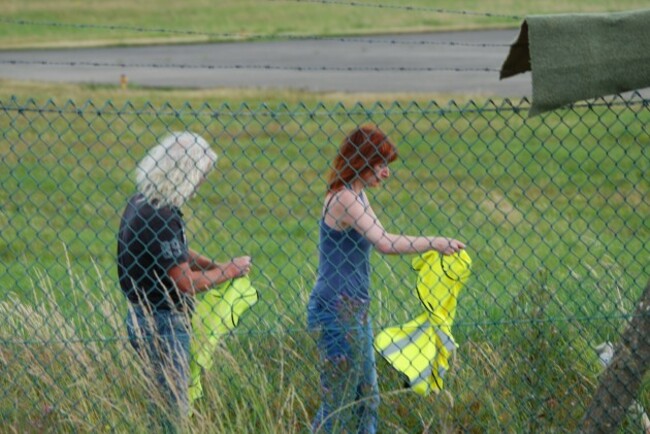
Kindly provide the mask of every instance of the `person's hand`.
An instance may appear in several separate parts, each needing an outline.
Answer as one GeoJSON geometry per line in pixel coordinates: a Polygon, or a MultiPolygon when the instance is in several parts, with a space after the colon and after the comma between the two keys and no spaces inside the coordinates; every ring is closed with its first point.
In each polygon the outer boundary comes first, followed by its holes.
{"type": "Polygon", "coordinates": [[[251,269],[252,265],[252,260],[250,256],[241,256],[243,257],[238,257],[231,260],[230,264],[233,270],[237,271],[232,278],[235,278],[243,276],[249,273],[251,269]]]}
{"type": "Polygon", "coordinates": [[[443,237],[436,237],[433,239],[432,246],[433,248],[440,253],[446,255],[450,255],[455,253],[465,248],[466,247],[464,243],[455,239],[443,237]]]}

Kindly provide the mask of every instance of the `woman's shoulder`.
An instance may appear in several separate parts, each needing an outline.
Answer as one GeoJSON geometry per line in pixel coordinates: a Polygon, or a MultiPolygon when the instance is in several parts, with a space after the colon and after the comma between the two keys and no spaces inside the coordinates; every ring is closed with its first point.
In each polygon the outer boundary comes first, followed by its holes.
{"type": "Polygon", "coordinates": [[[336,191],[332,193],[332,196],[335,196],[341,198],[351,199],[355,199],[358,195],[353,189],[349,188],[340,188],[342,189],[336,191]]]}
{"type": "Polygon", "coordinates": [[[335,192],[329,193],[326,198],[326,202],[330,205],[340,205],[346,207],[358,202],[361,196],[353,190],[348,188],[344,188],[335,192]]]}

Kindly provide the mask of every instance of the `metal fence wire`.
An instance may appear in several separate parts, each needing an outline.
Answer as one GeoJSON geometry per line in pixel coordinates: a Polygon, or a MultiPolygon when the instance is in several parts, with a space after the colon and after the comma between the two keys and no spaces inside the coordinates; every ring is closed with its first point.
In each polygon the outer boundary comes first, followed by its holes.
{"type": "MultiPolygon", "coordinates": [[[[159,432],[161,419],[184,432],[308,432],[322,401],[317,333],[307,329],[307,305],[317,277],[319,228],[330,166],[344,138],[359,125],[376,125],[395,143],[399,155],[382,187],[365,189],[367,197],[388,233],[445,235],[465,242],[471,266],[454,256],[432,260],[424,254],[370,256],[370,322],[373,328],[379,393],[378,432],[417,433],[558,433],[576,430],[622,337],[650,275],[650,111],[647,98],[634,94],[574,106],[528,119],[528,100],[454,103],[333,104],[181,106],[88,101],[84,103],[8,99],[0,102],[2,210],[0,240],[0,408],[3,432],[159,432]],[[148,152],[171,132],[188,131],[204,138],[218,158],[213,170],[181,209],[188,246],[220,264],[248,254],[253,262],[247,285],[224,284],[193,298],[195,304],[192,330],[178,331],[178,340],[191,349],[192,364],[179,369],[201,384],[202,391],[188,400],[185,389],[172,392],[191,415],[175,418],[150,366],[155,353],[135,352],[125,325],[137,315],[120,288],[117,269],[118,231],[127,202],[136,192],[136,169],[148,152]],[[197,316],[209,322],[198,334],[197,316]]],[[[643,373],[635,376],[633,405],[626,409],[620,432],[647,432],[650,389],[643,373]]],[[[353,432],[341,416],[347,409],[331,408],[330,420],[342,424],[334,432],[353,432]]]]}

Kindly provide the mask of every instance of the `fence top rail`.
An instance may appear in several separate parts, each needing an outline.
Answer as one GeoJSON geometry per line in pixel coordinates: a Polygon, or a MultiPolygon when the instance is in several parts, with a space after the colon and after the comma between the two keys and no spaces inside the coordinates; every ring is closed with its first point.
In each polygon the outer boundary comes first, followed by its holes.
{"type": "MultiPolygon", "coordinates": [[[[0,111],[24,113],[32,112],[43,114],[47,113],[87,115],[145,115],[149,114],[179,116],[191,115],[217,117],[267,116],[272,118],[281,116],[302,117],[326,117],[334,115],[352,116],[428,114],[446,115],[451,114],[494,112],[511,112],[515,113],[526,112],[530,109],[531,103],[527,96],[515,101],[509,98],[478,101],[457,102],[453,99],[445,103],[439,103],[435,101],[421,102],[416,101],[384,103],[380,102],[369,104],[358,102],[349,107],[340,101],[329,106],[321,101],[311,105],[301,102],[292,106],[283,102],[272,104],[261,103],[257,105],[242,103],[237,106],[226,102],[217,106],[206,102],[197,107],[188,102],[175,106],[167,101],[157,106],[150,102],[134,104],[131,100],[120,104],[109,100],[99,103],[92,100],[77,102],[71,99],[64,102],[57,102],[51,99],[41,102],[33,98],[22,100],[14,95],[6,100],[0,99],[0,111]]],[[[625,107],[649,107],[650,100],[636,91],[626,95],[616,95],[568,105],[565,109],[625,107]]]]}

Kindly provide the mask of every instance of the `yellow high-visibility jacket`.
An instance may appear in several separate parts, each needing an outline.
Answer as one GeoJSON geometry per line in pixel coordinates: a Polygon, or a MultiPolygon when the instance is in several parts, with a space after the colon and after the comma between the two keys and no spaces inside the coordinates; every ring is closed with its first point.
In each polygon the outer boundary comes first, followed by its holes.
{"type": "Polygon", "coordinates": [[[203,391],[201,383],[201,372],[212,367],[215,350],[222,337],[238,325],[240,317],[258,301],[258,293],[246,275],[228,282],[218,287],[197,295],[197,301],[192,318],[192,339],[190,347],[190,382],[189,393],[190,409],[193,402],[203,395],[203,391]]]}
{"type": "Polygon", "coordinates": [[[423,396],[428,395],[431,391],[438,392],[444,387],[443,378],[449,367],[449,360],[456,346],[451,330],[455,316],[459,291],[470,276],[471,259],[465,250],[452,255],[442,255],[435,251],[430,251],[412,260],[413,269],[418,272],[416,287],[417,294],[426,311],[407,323],[400,326],[385,328],[375,336],[375,349],[396,369],[408,377],[410,389],[423,396]]]}

